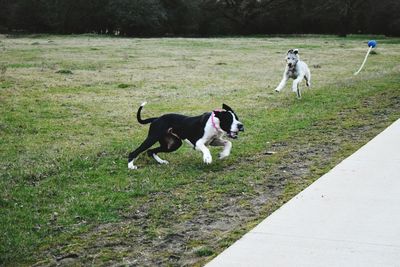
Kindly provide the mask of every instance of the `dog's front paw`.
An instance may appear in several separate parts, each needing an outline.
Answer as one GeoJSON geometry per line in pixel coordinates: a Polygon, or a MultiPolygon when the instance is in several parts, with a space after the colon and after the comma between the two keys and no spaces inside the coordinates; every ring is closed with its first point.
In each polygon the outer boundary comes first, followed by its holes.
{"type": "Polygon", "coordinates": [[[219,155],[219,159],[221,159],[221,160],[229,156],[229,153],[225,153],[221,152],[219,155]]]}
{"type": "Polygon", "coordinates": [[[280,91],[277,87],[274,91],[278,93],[280,92],[280,91]]]}
{"type": "Polygon", "coordinates": [[[159,163],[162,164],[168,164],[170,163],[166,160],[160,160],[159,163]]]}
{"type": "Polygon", "coordinates": [[[206,164],[211,164],[212,162],[212,156],[209,154],[204,154],[203,157],[203,162],[206,164]]]}
{"type": "Polygon", "coordinates": [[[139,168],[133,164],[133,161],[132,161],[128,163],[128,169],[135,170],[139,168]]]}

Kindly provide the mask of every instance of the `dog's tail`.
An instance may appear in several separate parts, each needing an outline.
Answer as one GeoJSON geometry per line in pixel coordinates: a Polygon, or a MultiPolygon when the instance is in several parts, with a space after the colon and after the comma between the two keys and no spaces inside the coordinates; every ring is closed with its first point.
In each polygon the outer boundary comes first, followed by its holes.
{"type": "Polygon", "coordinates": [[[140,124],[147,124],[152,122],[158,118],[151,118],[143,120],[141,118],[141,114],[140,114],[142,109],[147,103],[148,102],[143,102],[140,106],[137,112],[137,119],[140,124]]]}

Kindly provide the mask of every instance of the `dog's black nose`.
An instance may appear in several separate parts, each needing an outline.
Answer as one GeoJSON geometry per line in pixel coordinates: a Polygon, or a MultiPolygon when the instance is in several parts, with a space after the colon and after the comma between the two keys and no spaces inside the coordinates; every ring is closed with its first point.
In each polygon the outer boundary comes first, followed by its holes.
{"type": "Polygon", "coordinates": [[[238,124],[238,130],[240,131],[244,131],[244,127],[243,124],[238,124]]]}
{"type": "Polygon", "coordinates": [[[292,67],[292,63],[289,63],[288,66],[291,67],[292,67]]]}

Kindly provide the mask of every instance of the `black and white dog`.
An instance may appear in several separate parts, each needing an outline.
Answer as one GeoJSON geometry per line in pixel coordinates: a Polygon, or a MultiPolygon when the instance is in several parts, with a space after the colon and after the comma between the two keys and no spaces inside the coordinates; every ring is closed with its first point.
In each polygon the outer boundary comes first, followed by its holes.
{"type": "Polygon", "coordinates": [[[151,123],[149,129],[148,135],[145,141],[135,150],[129,154],[128,165],[128,169],[138,169],[133,163],[139,154],[147,150],[148,155],[152,157],[160,164],[169,164],[166,160],[161,159],[157,154],[160,152],[172,152],[178,149],[182,144],[183,139],[197,150],[203,152],[203,162],[209,165],[212,161],[212,156],[207,146],[224,146],[219,158],[222,159],[229,156],[232,146],[231,142],[222,138],[225,134],[229,137],[234,139],[237,138],[239,131],[244,131],[244,127],[233,110],[228,106],[223,104],[223,110],[215,110],[212,112],[205,113],[199,116],[191,117],[178,114],[166,114],[157,118],[141,119],[141,111],[146,102],[144,102],[139,108],[137,112],[137,119],[139,123],[144,124],[151,123]],[[148,149],[157,142],[161,143],[159,147],[152,149],[148,149]]]}
{"type": "Polygon", "coordinates": [[[299,84],[304,78],[306,81],[307,88],[311,86],[311,74],[309,69],[307,65],[304,61],[301,61],[298,53],[298,49],[291,49],[287,51],[286,60],[286,66],[284,71],[282,80],[275,90],[276,92],[280,92],[284,87],[286,83],[289,78],[293,78],[294,80],[292,86],[292,91],[296,93],[298,98],[301,98],[301,94],[299,84]]]}

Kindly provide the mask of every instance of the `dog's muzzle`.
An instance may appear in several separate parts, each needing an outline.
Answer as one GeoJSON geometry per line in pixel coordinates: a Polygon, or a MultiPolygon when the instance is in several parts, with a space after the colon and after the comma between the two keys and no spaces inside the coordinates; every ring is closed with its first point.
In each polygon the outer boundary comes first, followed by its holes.
{"type": "Polygon", "coordinates": [[[233,139],[236,139],[238,136],[239,131],[243,131],[242,132],[244,131],[244,127],[243,124],[238,124],[237,129],[238,127],[238,131],[230,131],[228,134],[229,137],[233,139]]]}
{"type": "Polygon", "coordinates": [[[287,64],[290,69],[294,69],[297,64],[298,61],[296,61],[292,63],[293,62],[291,62],[287,64]]]}

